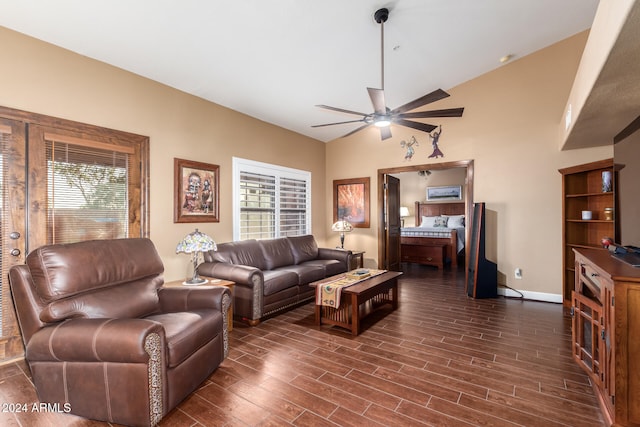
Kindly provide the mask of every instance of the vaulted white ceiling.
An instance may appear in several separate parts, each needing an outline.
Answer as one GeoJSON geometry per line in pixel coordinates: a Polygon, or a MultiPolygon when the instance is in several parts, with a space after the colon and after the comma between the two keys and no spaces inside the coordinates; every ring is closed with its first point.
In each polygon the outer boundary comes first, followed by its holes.
{"type": "MultiPolygon", "coordinates": [[[[500,66],[499,58],[511,54],[514,60],[589,28],[596,12],[598,0],[234,0],[133,1],[129,0],[0,0],[0,25],[146,77],[262,120],[322,141],[335,139],[356,128],[358,124],[316,128],[310,125],[346,120],[354,117],[314,107],[321,104],[369,113],[373,110],[365,87],[381,87],[380,26],[373,19],[374,12],[381,7],[388,7],[391,15],[385,26],[385,90],[387,106],[394,108],[439,88],[446,90],[500,66]]],[[[436,102],[419,110],[438,108],[436,102]]]]}

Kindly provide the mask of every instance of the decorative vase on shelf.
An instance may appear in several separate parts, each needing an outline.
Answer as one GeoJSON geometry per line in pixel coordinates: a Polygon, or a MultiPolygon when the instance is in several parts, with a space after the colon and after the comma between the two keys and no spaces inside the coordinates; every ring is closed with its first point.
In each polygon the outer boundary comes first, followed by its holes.
{"type": "Polygon", "coordinates": [[[611,192],[612,190],[612,172],[610,171],[603,171],[602,174],[602,192],[611,192]]]}
{"type": "Polygon", "coordinates": [[[609,221],[613,220],[613,208],[611,207],[607,207],[605,208],[604,209],[604,219],[609,221]]]}

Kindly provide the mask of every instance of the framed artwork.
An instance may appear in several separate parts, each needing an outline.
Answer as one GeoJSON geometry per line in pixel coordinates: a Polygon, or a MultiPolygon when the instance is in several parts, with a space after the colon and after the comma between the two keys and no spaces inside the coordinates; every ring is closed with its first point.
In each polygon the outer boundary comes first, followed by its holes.
{"type": "Polygon", "coordinates": [[[356,228],[370,228],[370,208],[369,204],[370,192],[370,177],[365,178],[358,178],[339,180],[333,180],[333,197],[334,213],[333,218],[334,222],[344,219],[351,223],[356,228]]]}
{"type": "Polygon", "coordinates": [[[219,222],[219,165],[174,158],[174,223],[207,222],[219,222]]]}
{"type": "Polygon", "coordinates": [[[455,200],[462,200],[462,186],[449,186],[427,187],[427,201],[455,200]]]}

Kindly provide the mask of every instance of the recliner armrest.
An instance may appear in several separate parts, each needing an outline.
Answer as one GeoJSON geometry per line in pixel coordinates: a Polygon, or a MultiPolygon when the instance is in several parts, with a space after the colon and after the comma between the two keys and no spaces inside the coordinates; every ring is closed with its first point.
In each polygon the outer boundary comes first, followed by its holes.
{"type": "Polygon", "coordinates": [[[164,348],[165,333],[162,325],[154,321],[142,319],[94,319],[78,318],[68,320],[58,324],[42,328],[33,335],[26,346],[26,357],[30,361],[101,362],[130,363],[146,363],[149,359],[149,355],[145,350],[145,343],[148,336],[155,333],[159,335],[161,344],[160,348],[164,348]]]}
{"type": "Polygon", "coordinates": [[[222,311],[227,310],[231,302],[231,293],[228,288],[221,286],[214,286],[205,285],[197,287],[163,287],[158,292],[162,312],[174,312],[212,308],[222,311]],[[226,303],[224,298],[225,294],[227,295],[226,303]]]}

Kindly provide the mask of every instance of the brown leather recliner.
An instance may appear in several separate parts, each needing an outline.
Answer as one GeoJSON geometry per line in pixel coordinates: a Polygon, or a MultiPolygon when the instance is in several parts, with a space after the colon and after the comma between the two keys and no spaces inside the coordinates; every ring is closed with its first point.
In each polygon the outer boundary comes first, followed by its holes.
{"type": "Polygon", "coordinates": [[[127,425],[154,425],[207,378],[219,365],[228,354],[227,312],[232,298],[226,287],[179,287],[163,288],[163,264],[152,242],[143,238],[100,240],[40,247],[27,256],[25,265],[13,266],[8,275],[25,348],[25,353],[40,402],[57,404],[75,414],[89,418],[127,425]]]}

